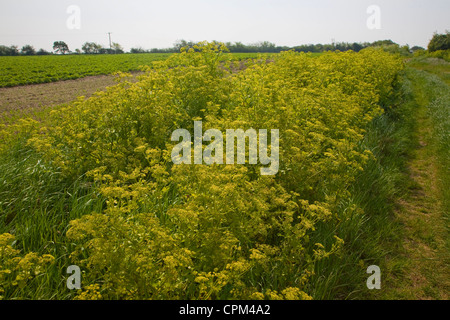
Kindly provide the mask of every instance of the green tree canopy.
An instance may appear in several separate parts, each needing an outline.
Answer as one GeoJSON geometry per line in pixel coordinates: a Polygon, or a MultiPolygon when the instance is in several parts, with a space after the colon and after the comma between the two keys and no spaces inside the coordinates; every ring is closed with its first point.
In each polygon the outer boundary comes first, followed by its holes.
{"type": "Polygon", "coordinates": [[[36,51],[33,46],[29,45],[26,45],[22,47],[21,52],[22,55],[35,55],[36,53],[36,51]]]}
{"type": "Polygon", "coordinates": [[[12,46],[8,47],[3,45],[0,45],[0,56],[14,56],[19,55],[19,51],[17,46],[12,46]]]}
{"type": "Polygon", "coordinates": [[[56,53],[66,54],[65,53],[69,52],[69,49],[67,44],[63,41],[55,41],[53,45],[53,51],[54,49],[56,53]]]}
{"type": "Polygon", "coordinates": [[[87,42],[83,44],[82,49],[85,54],[97,54],[101,52],[102,46],[101,45],[94,42],[87,42]]]}
{"type": "Polygon", "coordinates": [[[38,50],[36,54],[39,55],[50,55],[51,53],[47,51],[46,50],[41,48],[41,49],[38,50]]]}
{"type": "Polygon", "coordinates": [[[450,49],[450,31],[446,31],[446,33],[444,34],[439,34],[435,33],[430,41],[428,45],[428,52],[432,52],[440,50],[446,50],[450,49]]]}

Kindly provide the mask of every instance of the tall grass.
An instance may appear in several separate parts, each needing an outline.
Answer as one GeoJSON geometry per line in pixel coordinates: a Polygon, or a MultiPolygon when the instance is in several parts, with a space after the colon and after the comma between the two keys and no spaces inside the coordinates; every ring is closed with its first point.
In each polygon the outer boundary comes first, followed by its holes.
{"type": "MultiPolygon", "coordinates": [[[[415,78],[416,83],[422,89],[424,93],[422,98],[423,102],[426,106],[426,111],[427,115],[430,119],[432,126],[430,129],[431,133],[431,140],[437,157],[439,168],[439,172],[438,183],[442,192],[440,196],[443,204],[443,211],[445,214],[445,218],[448,222],[450,211],[450,169],[449,165],[450,153],[450,88],[448,84],[448,77],[442,77],[440,73],[435,72],[431,74],[421,70],[410,70],[410,76],[415,78]]],[[[450,239],[447,238],[447,245],[450,249],[450,239]]],[[[447,229],[450,229],[450,224],[447,224],[447,229]]]]}
{"type": "MultiPolygon", "coordinates": [[[[374,156],[367,164],[362,172],[351,187],[352,198],[340,206],[341,210],[342,221],[336,226],[325,224],[318,225],[318,230],[312,242],[322,239],[331,239],[334,233],[339,234],[343,238],[345,245],[340,255],[331,256],[317,264],[315,277],[311,281],[314,299],[372,299],[383,298],[383,293],[377,290],[369,291],[366,286],[366,281],[369,276],[366,272],[367,267],[373,264],[380,266],[382,273],[389,273],[400,274],[406,262],[398,257],[387,259],[385,257],[398,255],[401,244],[401,227],[394,218],[395,203],[397,199],[407,192],[410,182],[406,170],[406,163],[410,156],[409,152],[413,149],[416,142],[414,138],[415,121],[412,116],[416,107],[413,101],[413,90],[411,82],[407,75],[403,73],[400,86],[396,88],[396,93],[385,107],[385,112],[373,120],[368,127],[360,147],[370,150],[374,156]]],[[[382,287],[390,284],[383,283],[382,287]]]]}
{"type": "MultiPolygon", "coordinates": [[[[450,171],[448,166],[450,157],[450,89],[437,74],[436,67],[431,66],[425,69],[434,68],[435,74],[408,68],[402,78],[402,86],[397,91],[400,95],[392,103],[394,108],[387,108],[384,114],[374,119],[368,128],[362,145],[372,151],[375,156],[365,167],[352,188],[353,199],[348,203],[342,203],[342,216],[346,218],[334,229],[324,223],[316,234],[318,238],[327,239],[335,232],[343,236],[345,243],[343,251],[340,256],[331,256],[326,260],[322,260],[316,267],[317,274],[311,282],[315,299],[391,299],[390,288],[395,278],[401,279],[409,262],[407,257],[402,255],[403,251],[402,242],[405,231],[395,218],[396,200],[403,197],[410,190],[416,188],[407,167],[407,161],[413,157],[413,150],[419,147],[416,116],[420,105],[425,105],[427,115],[431,120],[431,139],[434,151],[440,165],[438,183],[443,195],[437,195],[443,202],[444,221],[448,221],[450,210],[450,171]],[[371,264],[380,265],[382,273],[382,290],[369,291],[364,285],[368,276],[364,269],[371,264]],[[353,204],[359,207],[364,211],[357,212],[350,209],[353,204]],[[345,211],[351,212],[346,216],[345,211]]],[[[447,236],[446,247],[450,249],[450,240],[447,236]]],[[[412,66],[417,67],[417,63],[413,62],[412,66]]],[[[433,226],[422,226],[429,229],[433,226]]],[[[445,229],[449,230],[448,222],[445,229]]]]}
{"type": "Polygon", "coordinates": [[[16,239],[15,248],[25,252],[35,252],[39,254],[50,254],[56,257],[56,262],[45,274],[34,279],[24,288],[19,288],[14,292],[8,292],[11,297],[19,296],[26,299],[49,299],[56,298],[61,299],[69,297],[71,293],[67,290],[65,282],[67,278],[65,270],[70,263],[69,255],[73,250],[72,245],[65,236],[69,221],[95,211],[101,212],[104,204],[104,199],[80,178],[74,181],[65,180],[58,169],[43,161],[35,151],[26,145],[26,139],[21,139],[1,157],[0,168],[0,233],[10,233],[15,235],[16,239]]]}

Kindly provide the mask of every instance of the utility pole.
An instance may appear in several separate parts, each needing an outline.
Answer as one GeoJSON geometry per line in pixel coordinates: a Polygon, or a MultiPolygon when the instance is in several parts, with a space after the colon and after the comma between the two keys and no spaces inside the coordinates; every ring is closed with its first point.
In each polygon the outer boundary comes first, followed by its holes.
{"type": "Polygon", "coordinates": [[[111,50],[112,50],[111,36],[111,32],[108,32],[109,38],[110,51],[111,50]]]}

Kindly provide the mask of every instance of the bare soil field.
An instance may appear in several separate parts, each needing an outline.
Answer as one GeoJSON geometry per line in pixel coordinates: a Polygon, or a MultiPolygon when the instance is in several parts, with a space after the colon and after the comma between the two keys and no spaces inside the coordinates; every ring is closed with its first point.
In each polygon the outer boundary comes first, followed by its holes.
{"type": "Polygon", "coordinates": [[[79,79],[32,85],[19,86],[6,88],[0,88],[0,114],[6,112],[10,113],[16,111],[25,112],[31,109],[36,110],[42,108],[71,102],[80,96],[90,96],[98,90],[103,90],[107,87],[115,84],[114,76],[108,75],[103,75],[99,76],[92,76],[79,79]]]}

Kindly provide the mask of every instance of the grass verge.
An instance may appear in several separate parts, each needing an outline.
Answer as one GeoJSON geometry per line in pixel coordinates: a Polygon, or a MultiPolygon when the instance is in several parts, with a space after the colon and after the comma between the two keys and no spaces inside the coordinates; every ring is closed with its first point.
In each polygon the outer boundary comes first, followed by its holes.
{"type": "Polygon", "coordinates": [[[402,78],[400,87],[396,89],[397,93],[392,99],[390,105],[386,106],[384,114],[374,119],[368,128],[360,147],[371,151],[374,156],[365,167],[363,172],[358,176],[350,191],[353,196],[348,203],[341,203],[341,211],[342,220],[337,226],[321,225],[322,230],[317,233],[318,237],[329,238],[333,233],[340,234],[345,242],[344,248],[339,255],[331,256],[318,264],[312,285],[314,299],[377,299],[382,295],[381,290],[367,290],[366,281],[369,276],[366,272],[369,265],[378,265],[381,269],[382,274],[387,273],[399,274],[407,262],[395,257],[401,246],[400,226],[394,218],[395,204],[396,200],[407,192],[410,182],[405,168],[414,144],[415,121],[411,116],[414,112],[415,105],[412,101],[412,85],[405,73],[402,78]],[[393,256],[391,260],[385,260],[386,256],[393,256]]]}

